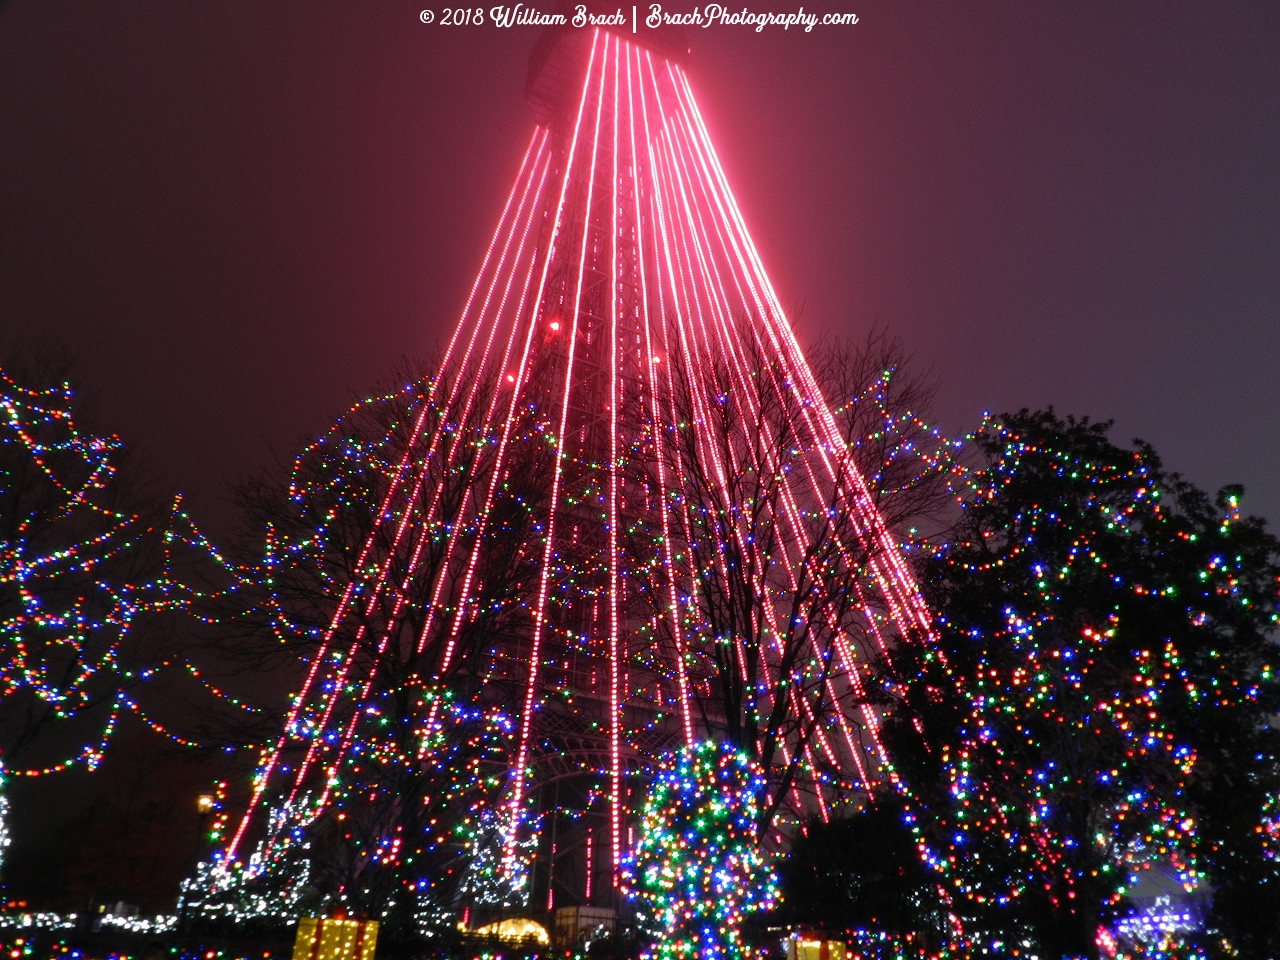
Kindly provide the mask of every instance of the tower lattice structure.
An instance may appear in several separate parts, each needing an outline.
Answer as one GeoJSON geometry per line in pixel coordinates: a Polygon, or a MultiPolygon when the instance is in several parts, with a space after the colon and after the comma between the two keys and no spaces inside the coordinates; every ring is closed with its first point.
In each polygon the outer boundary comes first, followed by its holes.
{"type": "Polygon", "coordinates": [[[563,27],[546,32],[531,57],[526,97],[537,124],[465,307],[407,438],[379,488],[376,516],[349,578],[334,585],[332,614],[280,738],[264,752],[249,808],[226,849],[232,857],[267,801],[303,797],[318,812],[341,783],[343,760],[376,722],[362,706],[374,682],[372,660],[357,650],[403,644],[423,653],[420,762],[447,731],[443,698],[464,687],[470,702],[501,713],[508,724],[494,796],[510,835],[533,833],[533,894],[540,902],[608,902],[642,802],[644,770],[667,751],[705,737],[734,736],[760,747],[771,734],[780,804],[794,816],[825,815],[840,797],[893,776],[871,690],[893,642],[928,642],[930,621],[898,546],[879,515],[772,288],[695,102],[678,37],[563,27]],[[459,449],[464,423],[484,450],[484,471],[468,460],[465,497],[439,490],[459,449]],[[497,541],[526,573],[517,596],[500,595],[487,558],[497,541]],[[506,496],[521,503],[527,523],[514,534],[495,506],[506,496]],[[438,557],[423,596],[406,589],[430,555],[438,557]],[[506,628],[485,636],[486,618],[501,607],[506,628]]]}

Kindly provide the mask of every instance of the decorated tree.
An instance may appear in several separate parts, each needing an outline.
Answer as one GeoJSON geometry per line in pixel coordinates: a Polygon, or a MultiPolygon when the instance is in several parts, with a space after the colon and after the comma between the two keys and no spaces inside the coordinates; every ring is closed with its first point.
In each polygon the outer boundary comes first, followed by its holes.
{"type": "Polygon", "coordinates": [[[956,504],[965,489],[965,470],[961,460],[962,442],[951,438],[929,422],[937,385],[926,369],[921,369],[900,339],[877,327],[859,342],[839,339],[821,341],[808,355],[821,391],[851,449],[851,458],[884,522],[908,549],[915,549],[928,537],[935,537],[956,521],[956,504]]]}
{"type": "MultiPolygon", "coordinates": [[[[173,741],[192,748],[193,714],[207,706],[186,648],[199,622],[195,607],[224,588],[232,574],[191,522],[176,499],[168,511],[154,501],[127,466],[122,441],[84,428],[82,400],[66,379],[69,361],[36,351],[12,351],[0,371],[0,772],[0,782],[55,774],[75,766],[96,770],[122,723],[140,722],[173,741]],[[143,691],[164,683],[169,690],[168,705],[181,701],[179,711],[152,715],[164,705],[143,691]]],[[[0,822],[6,818],[7,802],[0,797],[0,822]]],[[[222,705],[213,697],[207,705],[216,710],[222,705]]]]}
{"type": "Polygon", "coordinates": [[[866,706],[885,700],[881,682],[889,673],[884,651],[896,637],[876,570],[901,541],[920,542],[919,529],[945,525],[959,474],[954,445],[922,419],[931,396],[930,382],[911,371],[900,344],[878,333],[859,344],[829,343],[818,350],[815,366],[825,398],[806,395],[789,383],[787,371],[759,342],[744,346],[747,376],[727,361],[696,365],[673,355],[661,403],[670,407],[676,426],[653,462],[633,458],[650,471],[639,484],[650,498],[664,491],[666,513],[628,530],[629,585],[649,623],[643,631],[657,650],[682,650],[688,690],[700,729],[747,752],[761,767],[770,788],[761,796],[759,830],[763,838],[772,825],[845,804],[881,762],[876,751],[848,734],[864,724],[866,706]],[[806,434],[806,418],[815,403],[828,402],[843,441],[835,454],[806,434]],[[866,500],[892,537],[871,536],[849,503],[866,500]]]}
{"type": "Polygon", "coordinates": [[[533,568],[520,547],[539,499],[529,476],[545,465],[536,452],[494,476],[494,438],[481,423],[494,384],[476,383],[454,392],[441,379],[407,374],[381,395],[358,403],[297,457],[287,478],[265,477],[242,488],[240,496],[263,552],[246,570],[227,624],[240,626],[237,654],[299,691],[282,709],[289,719],[283,735],[271,736],[263,752],[248,815],[222,839],[221,849],[190,886],[189,898],[202,917],[261,916],[270,891],[308,887],[310,899],[290,895],[289,910],[343,910],[383,921],[384,940],[410,939],[450,925],[460,897],[486,903],[521,903],[528,896],[526,868],[516,857],[496,857],[494,824],[512,734],[510,678],[495,664],[495,644],[511,639],[533,568]],[[471,588],[464,610],[457,606],[462,582],[471,588]],[[410,482],[406,464],[426,465],[410,482]]]}
{"type": "MultiPolygon", "coordinates": [[[[119,438],[91,427],[92,408],[71,384],[74,363],[59,352],[27,347],[7,349],[0,363],[0,855],[15,838],[14,882],[30,884],[37,857],[55,889],[70,899],[102,887],[101,864],[109,864],[114,887],[133,902],[172,902],[163,881],[189,868],[188,819],[177,814],[149,833],[133,814],[142,806],[137,755],[154,758],[172,750],[193,764],[219,763],[225,743],[206,741],[198,734],[205,719],[242,710],[226,701],[192,660],[203,624],[203,605],[233,581],[233,571],[192,522],[178,497],[168,504],[155,496],[119,438]],[[95,798],[73,824],[87,837],[67,860],[50,869],[48,851],[22,845],[24,814],[66,786],[32,783],[78,767],[96,775],[69,788],[95,798]],[[10,825],[9,788],[17,793],[15,824],[10,825]],[[168,744],[141,733],[146,728],[168,744]]],[[[204,777],[165,777],[163,793],[184,806],[204,777]]],[[[154,790],[145,803],[160,806],[154,790]]]]}
{"type": "Polygon", "coordinates": [[[968,933],[987,943],[1029,943],[1058,957],[1166,950],[1171,943],[1117,941],[1111,930],[1141,931],[1129,898],[1155,873],[1172,879],[1191,919],[1177,936],[1194,941],[1194,916],[1216,888],[1206,943],[1246,945],[1260,957],[1274,950],[1261,917],[1275,915],[1280,875],[1268,853],[1266,808],[1277,787],[1278,734],[1269,722],[1280,702],[1273,645],[1279,546],[1259,522],[1238,516],[1238,490],[1226,490],[1215,502],[1165,470],[1150,447],[1118,448],[1107,437],[1108,425],[1027,412],[989,420],[973,439],[984,460],[957,532],[925,577],[945,658],[931,663],[902,647],[897,658],[904,694],[885,731],[904,787],[892,798],[968,933]]]}
{"type": "Polygon", "coordinates": [[[634,853],[624,865],[623,880],[629,895],[636,900],[654,942],[643,956],[657,960],[736,960],[756,955],[741,934],[742,921],[755,912],[772,909],[777,896],[777,881],[768,856],[756,841],[755,826],[765,783],[761,767],[739,748],[703,740],[691,748],[685,748],[656,773],[645,801],[643,820],[634,853]]]}

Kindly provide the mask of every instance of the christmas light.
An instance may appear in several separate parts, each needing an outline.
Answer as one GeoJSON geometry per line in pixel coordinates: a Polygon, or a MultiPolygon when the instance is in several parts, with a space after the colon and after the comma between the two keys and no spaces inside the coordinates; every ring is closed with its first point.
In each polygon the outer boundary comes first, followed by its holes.
{"type": "Polygon", "coordinates": [[[93,771],[103,758],[124,712],[132,713],[153,730],[186,747],[202,746],[147,715],[135,690],[177,671],[176,665],[148,642],[145,625],[161,616],[201,617],[197,607],[220,594],[222,586],[233,582],[237,573],[200,533],[176,497],[165,521],[154,525],[117,507],[123,497],[116,462],[123,446],[118,438],[86,434],[75,425],[75,396],[67,383],[39,389],[25,386],[0,369],[0,450],[5,462],[6,528],[0,556],[0,585],[9,599],[0,622],[4,642],[0,665],[0,696],[19,706],[33,728],[64,731],[97,730],[60,759],[40,766],[22,767],[17,753],[6,757],[6,777],[40,777],[81,765],[93,771]]]}
{"type": "Polygon", "coordinates": [[[548,56],[581,72],[571,89],[530,96],[539,122],[438,373],[403,395],[404,414],[381,439],[358,440],[341,426],[301,457],[291,496],[302,512],[319,503],[313,535],[272,532],[264,580],[330,543],[347,508],[367,510],[374,528],[350,549],[351,563],[329,581],[327,621],[280,618],[276,627],[285,642],[308,641],[308,671],[279,738],[265,750],[248,810],[230,837],[225,856],[233,860],[261,804],[313,796],[310,815],[318,818],[360,779],[349,758],[381,749],[371,667],[411,621],[424,664],[422,712],[396,719],[419,728],[421,759],[442,748],[443,694],[466,672],[470,709],[487,710],[485,687],[509,705],[513,736],[498,793],[507,807],[508,855],[538,832],[529,797],[566,761],[592,781],[583,827],[616,877],[629,809],[627,772],[707,733],[695,702],[708,695],[723,632],[704,616],[710,581],[736,578],[738,555],[752,566],[744,586],[755,598],[753,637],[736,637],[738,669],[762,678],[747,707],[788,817],[828,813],[843,795],[893,775],[870,700],[884,654],[895,641],[929,644],[929,618],[901,552],[851,462],[856,437],[845,437],[817,387],[746,229],[680,64],[617,34],[593,29],[557,37],[548,56]],[[484,598],[496,582],[481,575],[482,556],[505,534],[497,520],[513,496],[528,508],[518,549],[533,578],[518,598],[484,598]],[[493,609],[520,611],[521,625],[478,660],[465,645],[493,609]],[[697,482],[691,456],[732,512],[711,526],[689,494],[697,482]],[[717,436],[716,420],[729,404],[759,443],[717,436]],[[600,752],[580,761],[560,747],[570,730],[600,742],[600,752]],[[733,492],[742,476],[776,491],[757,504],[733,492]],[[334,457],[328,488],[303,473],[322,457],[334,457]],[[541,473],[532,495],[514,486],[522,469],[541,473]],[[777,537],[766,551],[750,523],[765,522],[777,537]]]}
{"type": "Polygon", "coordinates": [[[742,921],[750,914],[771,909],[777,901],[777,881],[757,836],[759,801],[767,786],[760,767],[741,750],[705,740],[682,750],[657,772],[647,794],[637,847],[623,865],[624,889],[638,902],[644,920],[656,939],[644,956],[648,960],[736,960],[757,955],[741,936],[742,921]]]}
{"type": "MultiPolygon", "coordinates": [[[[1274,780],[1275,744],[1263,720],[1280,700],[1274,679],[1274,645],[1265,638],[1276,622],[1277,544],[1258,524],[1241,520],[1233,495],[1214,503],[1176,476],[1164,472],[1150,448],[1120,449],[1106,439],[1107,425],[1026,412],[988,420],[973,438],[986,463],[968,478],[974,488],[952,540],[940,548],[932,569],[945,662],[901,647],[898,670],[909,693],[891,744],[898,759],[914,754],[940,776],[947,796],[927,803],[904,791],[904,821],[939,879],[943,899],[980,942],[986,925],[1021,928],[1082,954],[1100,924],[1098,944],[1116,956],[1197,955],[1190,932],[1207,912],[1208,887],[1231,881],[1236,870],[1252,870],[1265,883],[1269,823],[1263,798],[1274,780]],[[1259,823],[1253,838],[1239,833],[1237,822],[1259,823]],[[1155,905],[1139,902],[1153,886],[1163,891],[1155,905]],[[1230,790],[1218,777],[1230,766],[1230,790]]],[[[903,764],[916,786],[928,785],[918,764],[903,764]]]]}

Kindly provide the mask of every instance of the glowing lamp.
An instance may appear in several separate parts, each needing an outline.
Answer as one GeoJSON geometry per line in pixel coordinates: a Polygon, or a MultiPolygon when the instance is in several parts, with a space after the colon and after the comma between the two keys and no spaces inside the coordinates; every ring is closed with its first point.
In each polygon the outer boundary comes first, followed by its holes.
{"type": "Polygon", "coordinates": [[[201,794],[197,800],[197,810],[200,815],[205,815],[209,814],[213,811],[215,800],[213,796],[208,794],[201,794]]]}
{"type": "Polygon", "coordinates": [[[480,927],[473,932],[479,936],[494,937],[502,941],[511,943],[534,942],[542,946],[548,946],[550,942],[549,934],[543,926],[530,918],[520,917],[512,917],[480,927]]]}

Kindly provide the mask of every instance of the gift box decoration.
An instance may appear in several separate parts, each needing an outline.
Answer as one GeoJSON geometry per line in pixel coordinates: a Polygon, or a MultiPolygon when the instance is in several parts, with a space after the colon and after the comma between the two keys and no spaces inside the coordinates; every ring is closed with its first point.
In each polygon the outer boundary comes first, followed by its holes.
{"type": "Polygon", "coordinates": [[[338,918],[304,918],[299,919],[292,960],[373,960],[379,926],[377,921],[363,921],[338,918]]]}
{"type": "Polygon", "coordinates": [[[847,954],[847,945],[842,941],[808,937],[794,937],[788,941],[787,960],[846,960],[847,954]]]}

